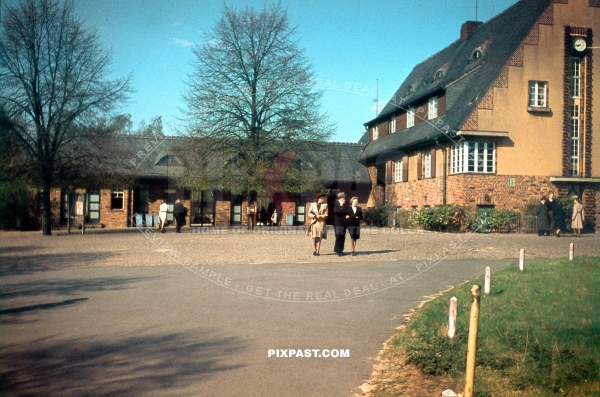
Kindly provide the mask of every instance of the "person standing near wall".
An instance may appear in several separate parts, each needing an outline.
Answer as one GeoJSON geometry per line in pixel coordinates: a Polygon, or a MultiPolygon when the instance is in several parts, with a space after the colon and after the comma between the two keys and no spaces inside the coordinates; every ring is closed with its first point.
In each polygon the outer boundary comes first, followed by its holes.
{"type": "Polygon", "coordinates": [[[253,230],[255,226],[256,223],[257,207],[254,201],[250,201],[248,202],[247,211],[247,216],[248,230],[253,230]]]}
{"type": "Polygon", "coordinates": [[[536,216],[537,220],[537,224],[538,236],[548,235],[550,230],[549,225],[549,219],[548,208],[546,204],[546,196],[541,196],[540,203],[536,206],[535,211],[536,216]]]}
{"type": "Polygon", "coordinates": [[[182,202],[178,199],[175,204],[174,207],[173,214],[175,218],[176,224],[176,232],[179,233],[181,232],[181,227],[186,224],[185,223],[185,219],[187,214],[187,210],[184,206],[182,202]]]}
{"type": "Polygon", "coordinates": [[[168,209],[168,205],[164,199],[159,207],[159,229],[161,230],[161,234],[165,232],[166,221],[168,209]]]}
{"type": "Polygon", "coordinates": [[[583,228],[583,223],[585,219],[584,216],[584,209],[578,198],[574,199],[573,211],[571,221],[572,221],[571,226],[575,237],[581,237],[581,231],[583,228]]]}

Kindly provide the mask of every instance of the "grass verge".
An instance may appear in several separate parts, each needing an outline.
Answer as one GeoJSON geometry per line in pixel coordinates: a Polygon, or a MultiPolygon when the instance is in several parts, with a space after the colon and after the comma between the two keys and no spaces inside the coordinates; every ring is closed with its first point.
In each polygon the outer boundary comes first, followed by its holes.
{"type": "MultiPolygon", "coordinates": [[[[485,295],[482,290],[477,348],[475,395],[481,397],[504,396],[600,396],[600,258],[578,258],[573,261],[555,260],[527,264],[523,272],[514,264],[510,264],[501,271],[492,275],[490,295],[485,295]]],[[[375,397],[406,396],[441,396],[442,391],[448,388],[461,393],[464,388],[467,337],[471,299],[470,288],[474,283],[483,286],[483,279],[478,279],[454,288],[420,308],[406,326],[390,342],[381,357],[383,363],[370,383],[370,391],[363,394],[375,397]],[[457,332],[453,339],[447,338],[448,310],[449,300],[454,295],[458,300],[457,332]]]]}

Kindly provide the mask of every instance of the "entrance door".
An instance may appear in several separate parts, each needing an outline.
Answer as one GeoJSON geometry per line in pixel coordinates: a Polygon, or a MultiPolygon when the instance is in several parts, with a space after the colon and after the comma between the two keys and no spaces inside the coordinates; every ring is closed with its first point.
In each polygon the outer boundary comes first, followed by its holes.
{"type": "Polygon", "coordinates": [[[192,192],[191,201],[191,212],[190,216],[191,222],[191,226],[214,226],[215,218],[215,212],[214,191],[197,190],[192,192]]]}
{"type": "Polygon", "coordinates": [[[88,205],[88,211],[87,218],[90,223],[99,223],[100,219],[100,195],[99,191],[95,190],[90,190],[88,193],[88,199],[87,197],[88,205]]]}
{"type": "Polygon", "coordinates": [[[241,225],[242,223],[242,196],[233,196],[232,194],[231,205],[231,224],[234,225],[241,225]]]}

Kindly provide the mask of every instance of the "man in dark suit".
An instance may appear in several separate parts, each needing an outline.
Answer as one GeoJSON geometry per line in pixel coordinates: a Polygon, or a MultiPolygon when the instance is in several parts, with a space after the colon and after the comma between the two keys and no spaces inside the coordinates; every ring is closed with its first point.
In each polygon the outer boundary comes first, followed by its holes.
{"type": "Polygon", "coordinates": [[[182,202],[178,199],[174,205],[173,214],[175,218],[176,222],[176,232],[179,233],[181,232],[181,228],[185,223],[185,219],[187,214],[187,210],[184,206],[182,202]]]}
{"type": "Polygon", "coordinates": [[[346,232],[348,224],[348,220],[350,216],[350,209],[348,204],[346,201],[346,196],[344,192],[340,192],[337,196],[337,199],[334,205],[334,229],[335,239],[334,252],[338,254],[338,256],[343,256],[346,232]]]}

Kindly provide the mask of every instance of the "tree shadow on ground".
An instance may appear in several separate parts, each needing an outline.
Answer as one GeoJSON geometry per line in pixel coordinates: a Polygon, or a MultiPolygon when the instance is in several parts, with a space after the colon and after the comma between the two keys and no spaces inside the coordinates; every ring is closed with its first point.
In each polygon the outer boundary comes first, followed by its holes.
{"type": "Polygon", "coordinates": [[[42,282],[36,280],[32,281],[11,283],[9,282],[4,282],[0,294],[0,300],[24,297],[31,297],[45,295],[51,295],[70,296],[79,294],[83,292],[91,292],[120,290],[132,288],[133,283],[145,282],[155,280],[157,277],[122,277],[117,276],[113,277],[86,278],[45,280],[42,282]]]}
{"type": "Polygon", "coordinates": [[[216,373],[233,370],[246,366],[235,359],[236,355],[247,348],[246,344],[237,338],[220,335],[201,329],[194,333],[141,334],[116,340],[103,340],[83,338],[69,340],[41,339],[33,341],[25,346],[13,344],[3,346],[0,350],[0,395],[36,396],[41,395],[80,396],[86,395],[103,396],[177,395],[201,395],[201,383],[216,373]]]}
{"type": "Polygon", "coordinates": [[[10,251],[0,252],[1,265],[0,266],[0,275],[11,274],[26,274],[38,271],[57,270],[65,268],[92,266],[95,263],[105,263],[110,259],[120,255],[109,252],[74,252],[55,254],[49,253],[18,256],[14,255],[11,247],[10,251]]]}
{"type": "Polygon", "coordinates": [[[58,302],[25,306],[3,310],[0,310],[0,316],[15,314],[19,314],[30,311],[45,310],[74,304],[79,302],[88,300],[90,298],[78,298],[76,299],[71,299],[58,302]]]}

